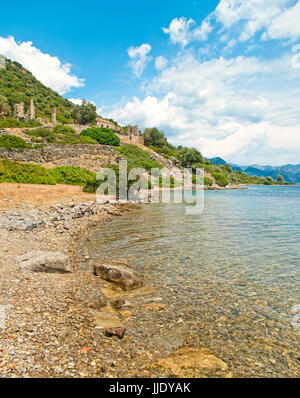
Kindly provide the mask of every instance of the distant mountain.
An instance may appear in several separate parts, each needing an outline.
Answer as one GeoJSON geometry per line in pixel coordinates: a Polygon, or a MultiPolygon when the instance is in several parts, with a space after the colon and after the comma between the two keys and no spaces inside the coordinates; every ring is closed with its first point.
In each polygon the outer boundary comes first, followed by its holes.
{"type": "Polygon", "coordinates": [[[286,182],[300,183],[300,164],[296,165],[291,165],[289,164],[287,165],[271,167],[273,166],[262,166],[258,165],[244,166],[241,167],[242,171],[246,172],[246,173],[251,176],[266,177],[270,176],[274,179],[278,179],[277,178],[279,174],[283,176],[286,182]]]}
{"type": "Polygon", "coordinates": [[[210,161],[214,164],[217,165],[223,165],[227,164],[227,162],[221,158],[219,157],[214,157],[216,158],[207,159],[210,161]]]}
{"type": "MultiPolygon", "coordinates": [[[[239,166],[235,164],[229,163],[234,171],[241,171],[245,172],[248,176],[267,177],[269,176],[276,180],[279,174],[283,176],[285,181],[295,183],[300,183],[300,164],[295,165],[289,164],[281,166],[265,166],[257,165],[243,166],[239,166]]],[[[219,157],[208,159],[213,163],[217,165],[223,165],[228,163],[223,159],[219,157]]]]}

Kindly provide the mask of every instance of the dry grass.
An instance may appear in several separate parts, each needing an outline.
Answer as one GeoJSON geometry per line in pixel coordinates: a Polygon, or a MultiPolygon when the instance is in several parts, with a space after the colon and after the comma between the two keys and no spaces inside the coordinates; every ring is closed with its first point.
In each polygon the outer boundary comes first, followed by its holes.
{"type": "Polygon", "coordinates": [[[0,210],[4,210],[13,206],[20,204],[30,204],[36,207],[42,208],[52,204],[61,203],[68,203],[72,201],[76,203],[80,203],[87,201],[95,200],[95,195],[91,194],[82,193],[82,187],[78,186],[64,185],[60,184],[54,185],[20,184],[4,183],[0,183],[0,210]]]}

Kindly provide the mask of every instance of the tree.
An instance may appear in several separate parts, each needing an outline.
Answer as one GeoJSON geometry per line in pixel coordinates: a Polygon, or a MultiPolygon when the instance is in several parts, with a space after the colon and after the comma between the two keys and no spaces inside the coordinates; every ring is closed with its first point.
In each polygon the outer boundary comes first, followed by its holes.
{"type": "Polygon", "coordinates": [[[146,146],[163,147],[168,145],[167,139],[165,136],[163,131],[160,131],[156,128],[146,128],[144,132],[144,142],[146,146]]]}
{"type": "Polygon", "coordinates": [[[224,169],[225,168],[227,172],[232,172],[232,166],[231,165],[227,163],[227,164],[224,165],[224,169]]]}
{"type": "Polygon", "coordinates": [[[7,100],[5,96],[0,95],[0,116],[1,114],[6,115],[10,113],[10,108],[7,100]]]}
{"type": "Polygon", "coordinates": [[[284,177],[283,176],[279,174],[277,177],[277,182],[280,183],[284,183],[284,177]]]}
{"type": "Polygon", "coordinates": [[[265,179],[264,184],[267,185],[272,185],[274,182],[272,178],[272,177],[269,176],[265,179]]]}
{"type": "Polygon", "coordinates": [[[203,162],[203,158],[202,155],[197,149],[193,148],[189,148],[185,147],[180,152],[178,157],[181,162],[183,167],[189,167],[198,163],[202,163],[203,162]]]}
{"type": "Polygon", "coordinates": [[[96,119],[98,115],[97,114],[97,109],[95,105],[90,102],[83,100],[82,105],[78,106],[80,105],[75,106],[72,112],[72,116],[75,122],[79,124],[85,125],[90,123],[95,122],[96,119]]]}

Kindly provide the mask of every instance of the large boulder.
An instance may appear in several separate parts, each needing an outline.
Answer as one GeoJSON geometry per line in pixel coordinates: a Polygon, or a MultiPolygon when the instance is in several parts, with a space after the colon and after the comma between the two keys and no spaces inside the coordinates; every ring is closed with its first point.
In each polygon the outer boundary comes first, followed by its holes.
{"type": "Polygon", "coordinates": [[[59,273],[66,273],[71,272],[71,269],[68,256],[60,252],[40,251],[34,251],[18,257],[18,263],[22,270],[34,272],[59,273]]]}
{"type": "Polygon", "coordinates": [[[113,263],[109,264],[102,264],[94,265],[94,271],[95,275],[99,276],[107,281],[116,283],[120,285],[124,290],[137,288],[142,286],[143,282],[139,274],[132,269],[127,266],[123,264],[118,264],[113,263]]]}

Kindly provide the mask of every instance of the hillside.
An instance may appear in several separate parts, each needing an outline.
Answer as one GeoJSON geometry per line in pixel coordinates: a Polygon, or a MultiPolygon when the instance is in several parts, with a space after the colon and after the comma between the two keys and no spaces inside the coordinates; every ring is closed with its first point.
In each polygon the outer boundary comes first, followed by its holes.
{"type": "Polygon", "coordinates": [[[29,105],[30,99],[33,99],[36,107],[36,117],[47,118],[51,118],[52,108],[57,108],[57,120],[65,123],[72,122],[71,111],[74,107],[74,104],[51,89],[46,87],[33,76],[31,72],[23,68],[21,64],[6,59],[4,63],[5,58],[1,55],[0,60],[2,67],[0,67],[0,95],[5,96],[12,112],[14,104],[23,102],[26,111],[29,105]]]}

